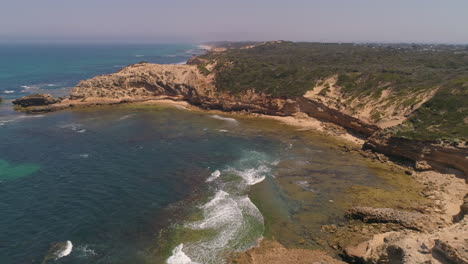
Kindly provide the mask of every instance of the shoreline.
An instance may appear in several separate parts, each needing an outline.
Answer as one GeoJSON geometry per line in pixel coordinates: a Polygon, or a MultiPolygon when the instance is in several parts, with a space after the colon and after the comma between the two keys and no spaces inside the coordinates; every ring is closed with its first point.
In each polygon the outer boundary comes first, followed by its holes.
{"type": "Polygon", "coordinates": [[[351,134],[339,126],[329,122],[325,122],[309,116],[305,115],[283,116],[235,111],[224,111],[212,109],[205,109],[189,103],[180,97],[163,96],[153,97],[130,98],[128,99],[114,99],[88,98],[84,101],[65,99],[57,104],[42,106],[38,106],[31,108],[17,108],[17,110],[32,114],[59,111],[67,109],[74,109],[110,105],[132,104],[153,105],[171,105],[184,107],[190,110],[194,110],[216,114],[237,115],[262,118],[275,120],[290,126],[297,127],[299,131],[305,131],[312,130],[344,141],[345,142],[362,147],[365,141],[363,139],[351,134]]]}
{"type": "MultiPolygon", "coordinates": [[[[228,112],[217,110],[206,109],[193,105],[179,97],[162,96],[157,98],[138,98],[130,100],[91,98],[84,102],[67,100],[60,105],[55,105],[50,111],[87,108],[118,104],[139,105],[166,105],[190,111],[198,111],[211,114],[218,114],[230,116],[242,116],[252,118],[263,118],[277,121],[285,125],[297,128],[297,132],[311,131],[322,134],[338,141],[337,146],[345,145],[343,151],[347,152],[358,149],[363,146],[364,140],[354,136],[339,128],[311,117],[302,115],[288,116],[279,116],[233,111],[228,112]]],[[[463,202],[463,192],[466,188],[466,182],[452,174],[444,174],[433,171],[421,172],[416,172],[411,168],[405,167],[387,160],[379,160],[385,166],[394,167],[411,172],[409,176],[426,186],[430,186],[429,192],[436,192],[438,195],[426,195],[432,199],[433,210],[430,215],[431,218],[443,221],[442,225],[431,231],[434,232],[452,226],[451,219],[460,212],[460,207],[463,202]]],[[[249,264],[259,264],[276,256],[281,255],[300,258],[313,256],[319,261],[330,253],[325,250],[321,251],[305,249],[286,248],[274,240],[262,239],[257,246],[235,256],[232,263],[249,264]]],[[[357,255],[355,247],[360,245],[349,245],[350,247],[340,249],[350,255],[357,255]]],[[[379,232],[369,237],[369,242],[388,233],[389,232],[379,232]]],[[[310,263],[301,261],[292,263],[310,263]]],[[[397,232],[406,233],[405,229],[397,232]]],[[[417,237],[423,235],[416,232],[417,237]]],[[[340,232],[350,232],[345,230],[340,232]]],[[[334,259],[339,263],[344,263],[334,259]]]]}
{"type": "MultiPolygon", "coordinates": [[[[437,232],[454,224],[452,221],[453,217],[460,213],[460,208],[463,203],[463,199],[467,185],[464,181],[453,174],[444,174],[434,171],[415,172],[412,168],[405,167],[390,161],[380,161],[384,166],[395,167],[412,173],[408,176],[425,186],[429,186],[427,192],[422,195],[430,198],[431,202],[430,207],[424,209],[431,211],[429,216],[432,220],[443,221],[431,232],[437,232]]],[[[344,132],[338,133],[334,131],[327,130],[327,123],[323,122],[311,117],[299,116],[276,116],[252,113],[235,112],[226,112],[218,110],[209,110],[198,107],[184,101],[166,97],[165,99],[149,100],[134,102],[130,102],[127,104],[156,105],[166,105],[190,111],[198,111],[210,114],[219,114],[234,117],[239,116],[251,118],[261,118],[275,120],[285,125],[298,128],[297,132],[311,131],[325,135],[330,137],[334,140],[338,140],[337,145],[342,146],[341,144],[350,145],[356,148],[362,147],[364,140],[358,138],[348,133],[344,132]]],[[[330,260],[331,259],[337,263],[344,263],[337,259],[331,258],[328,251],[324,250],[316,250],[293,248],[286,248],[274,240],[264,238],[254,247],[231,258],[232,263],[249,264],[259,264],[266,260],[270,260],[281,255],[297,258],[312,257],[315,261],[330,260]]],[[[390,232],[376,232],[378,233],[368,238],[371,240],[390,232]]],[[[411,231],[414,236],[422,236],[424,234],[411,231]]],[[[397,232],[406,233],[406,229],[397,232]]],[[[293,263],[310,263],[298,261],[293,263]]],[[[349,152],[346,147],[343,152],[349,152]]],[[[371,161],[376,159],[369,158],[371,161]]]]}

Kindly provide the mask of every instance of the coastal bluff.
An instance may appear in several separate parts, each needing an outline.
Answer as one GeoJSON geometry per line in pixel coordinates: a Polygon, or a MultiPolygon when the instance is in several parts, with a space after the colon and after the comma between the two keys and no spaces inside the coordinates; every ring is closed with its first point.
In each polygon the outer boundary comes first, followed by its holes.
{"type": "Polygon", "coordinates": [[[216,82],[216,71],[209,74],[203,73],[196,64],[178,65],[163,65],[147,63],[138,63],[123,68],[115,73],[96,76],[90,79],[81,81],[71,90],[70,97],[54,99],[49,95],[30,95],[13,101],[17,110],[35,113],[61,110],[67,108],[142,102],[166,99],[178,101],[185,101],[193,105],[207,110],[238,111],[278,116],[290,116],[305,115],[333,125],[337,125],[357,136],[367,140],[363,147],[394,157],[406,159],[419,164],[427,164],[427,166],[419,166],[422,170],[429,169],[436,169],[455,168],[467,175],[468,171],[466,159],[468,149],[464,147],[442,146],[433,142],[410,140],[403,140],[405,144],[391,144],[401,140],[383,133],[384,129],[377,124],[367,120],[363,120],[351,115],[345,110],[338,109],[306,94],[302,96],[274,96],[257,92],[253,89],[245,92],[237,93],[219,89],[216,82]]]}

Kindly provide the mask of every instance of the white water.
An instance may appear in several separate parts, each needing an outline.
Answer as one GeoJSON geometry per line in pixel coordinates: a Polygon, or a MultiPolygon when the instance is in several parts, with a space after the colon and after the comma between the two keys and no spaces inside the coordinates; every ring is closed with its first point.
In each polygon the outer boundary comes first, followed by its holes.
{"type": "Polygon", "coordinates": [[[57,255],[56,260],[63,257],[67,256],[72,252],[73,244],[72,245],[71,241],[66,241],[66,246],[63,251],[59,252],[57,255]]]}
{"type": "Polygon", "coordinates": [[[129,115],[125,115],[119,118],[119,121],[125,120],[132,117],[136,115],[137,114],[127,114],[129,115]]]}
{"type": "Polygon", "coordinates": [[[199,264],[195,262],[194,262],[182,251],[183,249],[184,244],[179,244],[172,252],[172,256],[168,258],[167,263],[168,264],[199,264]]]}
{"type": "MultiPolygon", "coordinates": [[[[259,211],[247,196],[240,196],[232,195],[220,189],[211,200],[201,207],[203,211],[204,219],[200,221],[194,222],[185,226],[194,230],[215,230],[217,234],[207,240],[197,242],[187,245],[186,250],[187,254],[193,259],[198,262],[206,264],[211,263],[221,263],[222,253],[226,250],[232,249],[238,245],[250,235],[255,232],[253,221],[258,225],[263,226],[263,217],[259,211]]],[[[246,249],[253,245],[248,241],[239,249],[246,249]]],[[[261,236],[261,230],[257,231],[261,236]]]]}
{"type": "Polygon", "coordinates": [[[222,170],[214,170],[206,180],[218,190],[211,199],[200,207],[203,216],[201,220],[187,223],[183,226],[188,229],[209,231],[206,236],[198,241],[182,244],[173,249],[172,256],[167,260],[167,264],[179,264],[192,263],[215,264],[224,263],[223,259],[226,252],[246,250],[255,245],[258,240],[263,235],[264,219],[261,213],[246,194],[250,186],[263,181],[271,172],[270,166],[278,162],[265,153],[254,151],[243,151],[242,158],[231,164],[222,170]],[[238,177],[224,177],[224,174],[238,177]]]}
{"type": "Polygon", "coordinates": [[[259,167],[255,168],[251,168],[243,170],[237,170],[233,168],[228,169],[227,172],[230,172],[235,174],[243,178],[248,185],[254,185],[261,182],[265,179],[266,175],[270,173],[271,169],[265,165],[260,165],[259,167]]]}
{"type": "Polygon", "coordinates": [[[61,125],[60,128],[67,129],[71,129],[71,130],[76,132],[78,133],[82,133],[86,132],[86,129],[81,128],[84,126],[81,124],[71,123],[69,124],[61,125]]]}
{"type": "Polygon", "coordinates": [[[76,252],[79,254],[77,256],[81,258],[85,258],[93,256],[96,256],[97,254],[94,249],[89,248],[89,246],[85,244],[86,245],[78,246],[75,251],[76,252]]]}
{"type": "Polygon", "coordinates": [[[211,173],[210,177],[207,178],[206,182],[210,182],[218,178],[219,178],[219,177],[221,174],[219,170],[214,171],[213,173],[211,173]]]}
{"type": "Polygon", "coordinates": [[[212,115],[211,117],[216,119],[225,121],[231,124],[233,124],[237,125],[238,123],[238,121],[236,119],[232,118],[223,117],[218,115],[212,115]]]}

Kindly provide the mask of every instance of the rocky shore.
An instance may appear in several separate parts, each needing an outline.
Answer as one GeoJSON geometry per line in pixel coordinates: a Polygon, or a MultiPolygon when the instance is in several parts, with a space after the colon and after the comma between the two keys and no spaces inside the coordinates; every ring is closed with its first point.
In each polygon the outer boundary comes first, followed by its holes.
{"type": "Polygon", "coordinates": [[[364,147],[397,159],[411,160],[416,168],[423,170],[434,169],[445,172],[447,167],[459,170],[466,176],[468,172],[468,166],[466,160],[468,153],[467,147],[441,145],[434,142],[426,142],[396,138],[385,132],[376,124],[361,120],[325,104],[308,96],[290,98],[276,97],[257,93],[253,90],[246,93],[236,94],[217,90],[213,74],[205,75],[200,72],[196,65],[161,65],[142,63],[128,66],[113,74],[97,76],[88,80],[81,81],[72,91],[68,98],[55,99],[48,95],[32,95],[18,99],[13,102],[19,110],[30,112],[46,112],[60,110],[73,107],[140,102],[162,99],[181,100],[186,101],[195,106],[205,109],[227,111],[239,111],[276,116],[296,116],[301,114],[326,123],[343,128],[348,133],[362,139],[366,139],[364,147]]]}
{"type": "MultiPolygon", "coordinates": [[[[217,89],[213,73],[204,75],[196,65],[161,65],[141,63],[126,67],[113,74],[97,76],[79,83],[71,92],[69,97],[56,99],[44,94],[27,96],[14,101],[17,110],[35,113],[61,110],[69,108],[113,104],[154,102],[160,100],[169,100],[185,102],[189,105],[204,109],[272,116],[292,125],[296,125],[304,129],[317,129],[358,143],[357,147],[345,147],[344,151],[355,151],[384,163],[394,164],[390,161],[397,161],[407,171],[408,177],[412,177],[426,186],[426,192],[420,195],[432,200],[432,206],[412,211],[401,210],[397,208],[374,208],[361,206],[350,208],[346,215],[350,221],[350,225],[336,226],[323,226],[323,232],[331,236],[327,243],[349,263],[468,263],[468,235],[466,195],[467,191],[466,179],[468,172],[468,148],[459,146],[450,146],[429,142],[400,139],[384,133],[382,128],[379,124],[360,119],[310,96],[288,97],[275,97],[251,91],[239,94],[233,94],[217,89]],[[340,234],[357,232],[359,238],[340,243],[340,234]]],[[[264,242],[260,246],[234,258],[232,263],[341,263],[320,253],[303,250],[290,251],[275,242],[264,242]]]]}

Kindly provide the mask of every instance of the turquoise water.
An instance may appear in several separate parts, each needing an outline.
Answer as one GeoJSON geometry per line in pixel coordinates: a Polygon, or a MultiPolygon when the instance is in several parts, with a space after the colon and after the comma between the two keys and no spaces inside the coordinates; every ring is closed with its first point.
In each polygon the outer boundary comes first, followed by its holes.
{"type": "Polygon", "coordinates": [[[320,224],[337,223],[344,209],[329,200],[345,200],[345,189],[354,184],[379,184],[371,169],[323,143],[324,137],[311,138],[273,121],[224,116],[169,106],[148,106],[126,105],[69,110],[41,115],[30,115],[13,112],[10,100],[30,93],[47,92],[57,95],[66,94],[79,80],[114,71],[123,66],[143,60],[160,63],[180,63],[199,51],[192,45],[155,45],[101,46],[0,46],[0,94],[6,98],[0,106],[0,263],[133,263],[137,264],[156,263],[182,264],[193,263],[218,264],[231,251],[241,251],[255,245],[256,241],[275,228],[266,226],[270,222],[285,228],[283,242],[298,240],[303,231],[295,222],[302,208],[312,215],[305,218],[311,230],[320,229],[320,224]],[[294,187],[303,201],[289,197],[278,180],[285,182],[284,186],[294,187]],[[55,255],[47,253],[55,242],[61,245],[55,255]]]}

